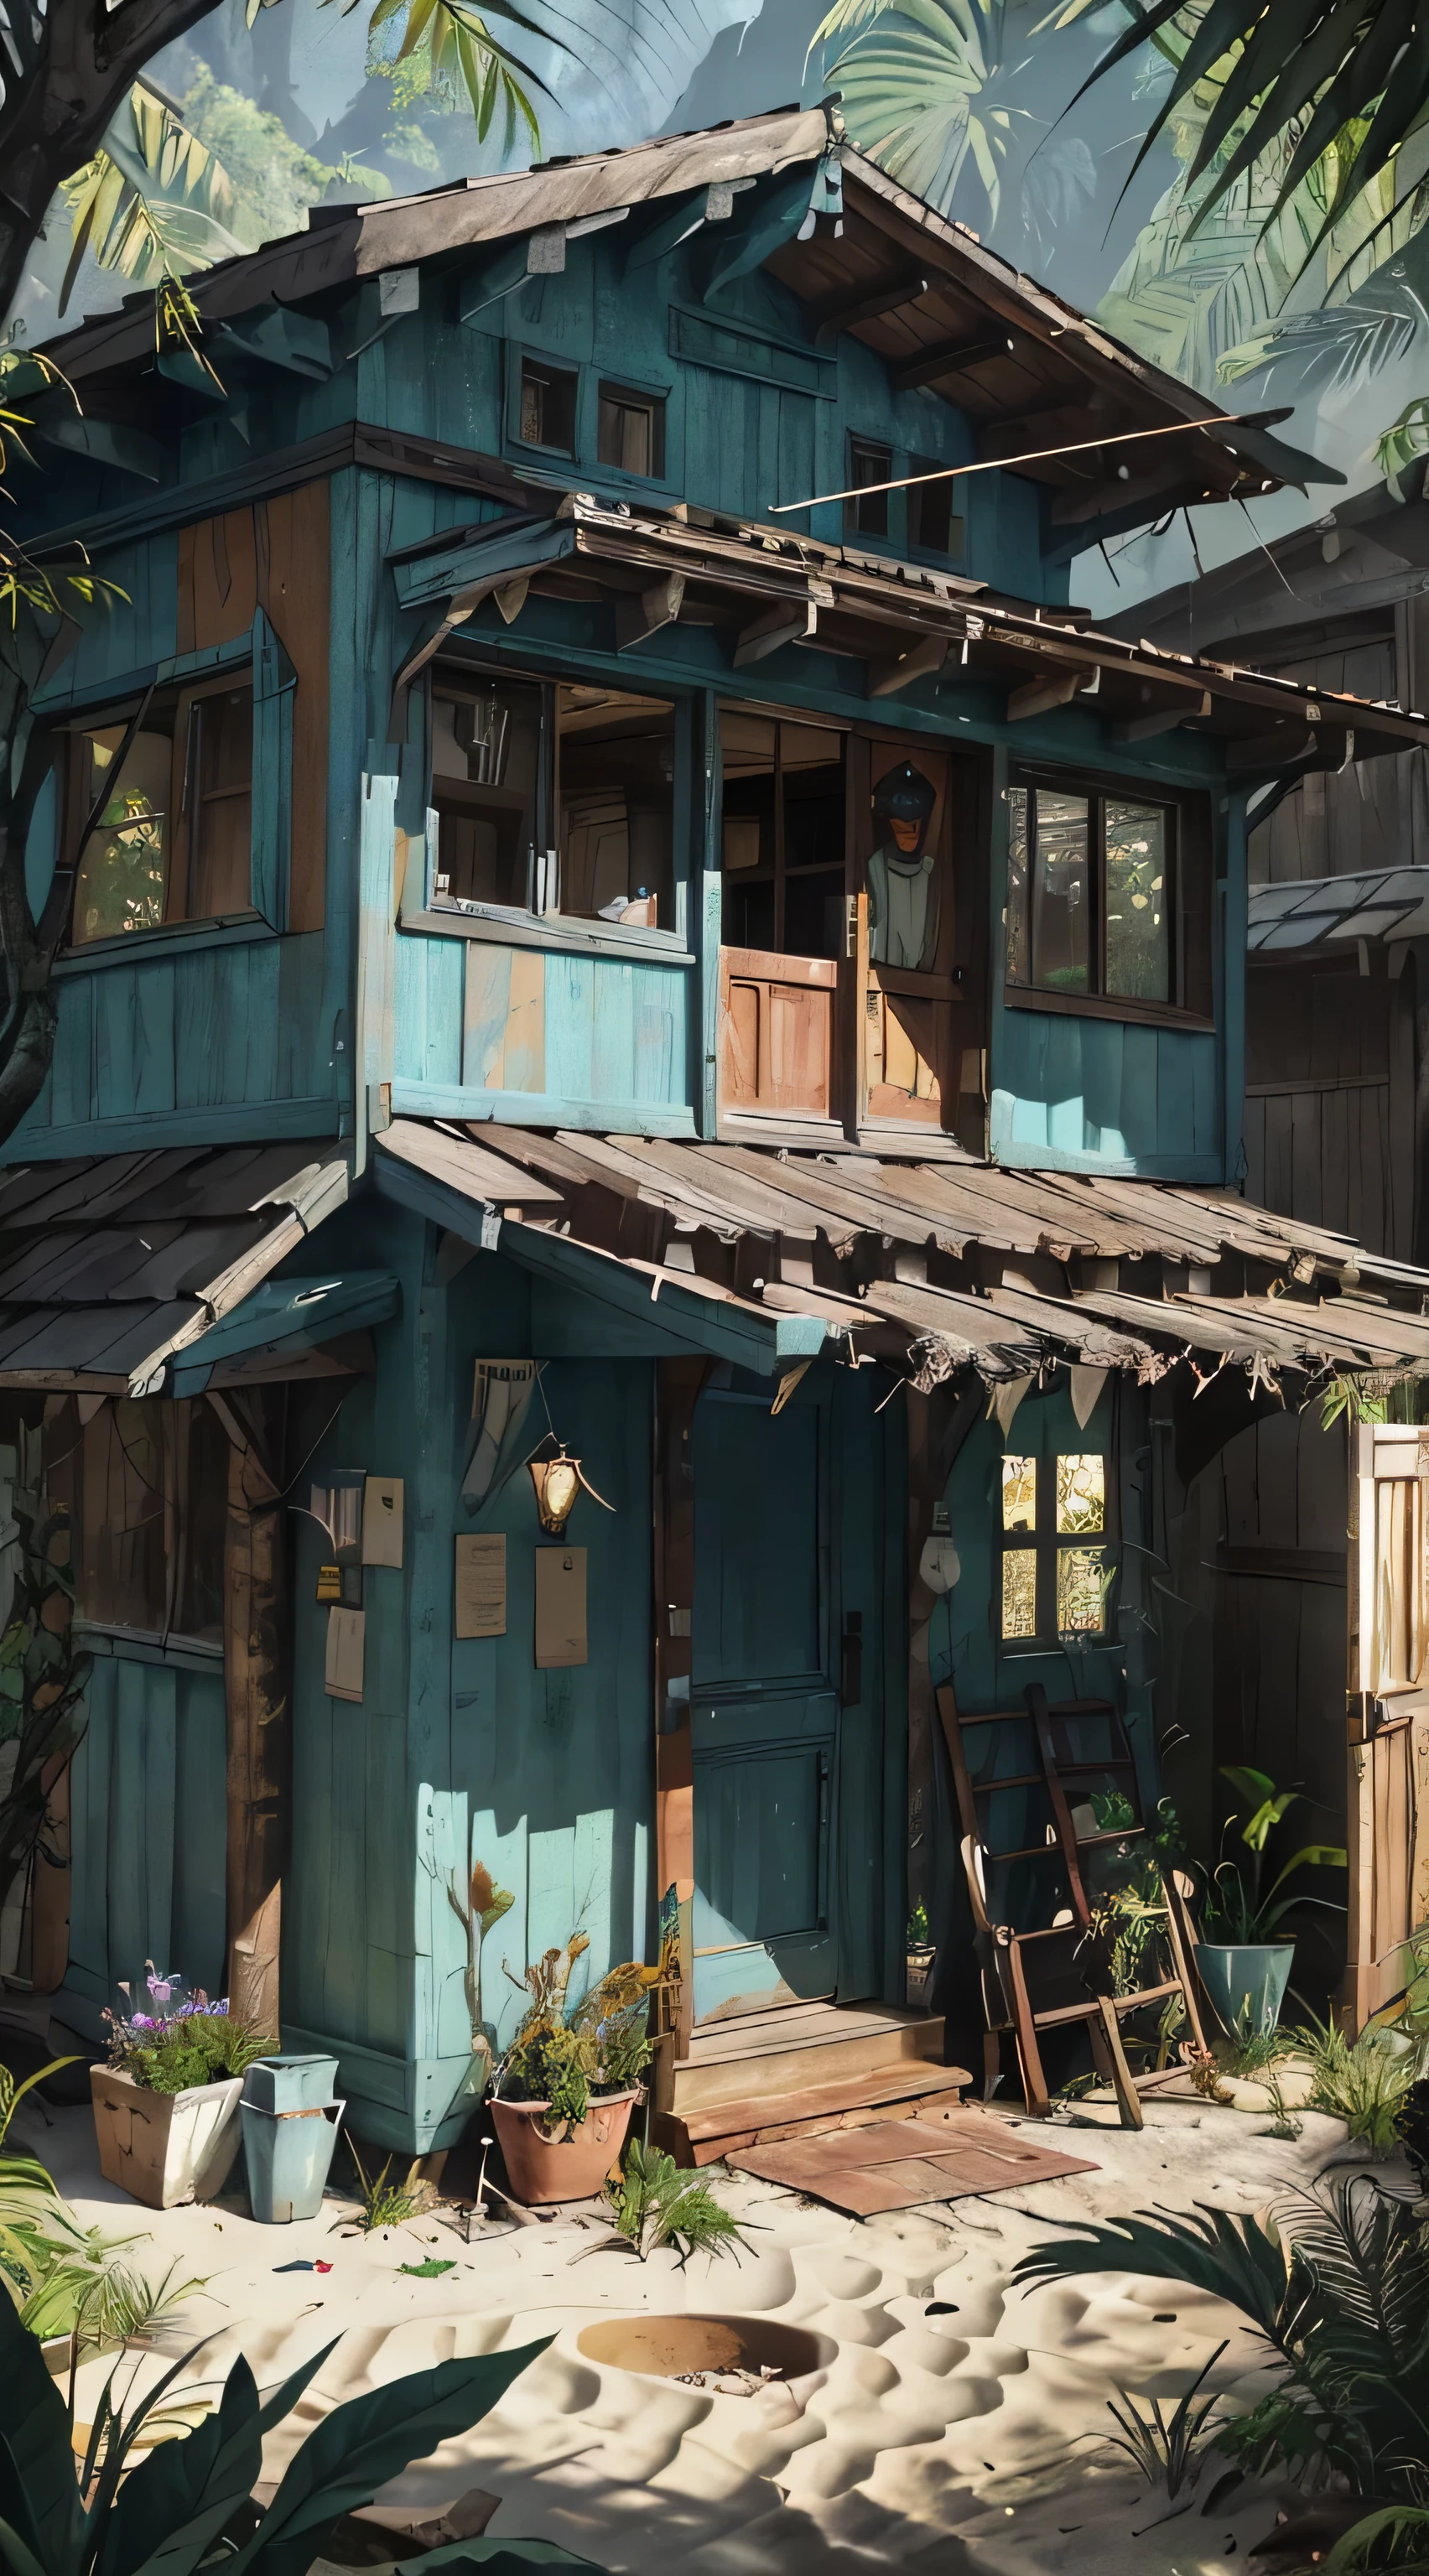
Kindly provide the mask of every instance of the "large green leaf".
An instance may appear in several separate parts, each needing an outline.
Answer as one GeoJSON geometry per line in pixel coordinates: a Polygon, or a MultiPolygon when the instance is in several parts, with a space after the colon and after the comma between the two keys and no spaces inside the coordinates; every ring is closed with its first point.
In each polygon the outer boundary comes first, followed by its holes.
{"type": "Polygon", "coordinates": [[[518,2349],[455,2360],[380,2387],[335,2409],[308,2437],[290,2465],[255,2535],[228,2565],[227,2576],[305,2576],[335,2517],[371,2500],[378,2488],[408,2465],[482,2418],[552,2339],[548,2337],[518,2349]]]}
{"type": "Polygon", "coordinates": [[[83,2515],[75,2477],[68,2410],[44,2362],[38,2341],[22,2323],[10,2299],[0,2293],[0,2389],[3,2393],[3,2432],[0,2436],[0,2515],[56,2574],[71,2567],[83,2534],[83,2515]]]}
{"type": "Polygon", "coordinates": [[[189,2576],[234,2511],[249,2497],[262,2469],[260,2402],[249,2365],[241,2356],[227,2378],[218,2412],[182,2438],[161,2443],[127,2476],[109,2513],[95,2564],[95,2576],[189,2576]]]}
{"type": "Polygon", "coordinates": [[[1011,97],[1011,75],[1003,59],[1004,7],[997,0],[840,0],[816,31],[809,50],[823,49],[823,86],[840,91],[845,124],[858,147],[910,190],[947,213],[967,160],[971,157],[995,217],[1015,129],[1032,123],[1011,97]]]}
{"type": "Polygon", "coordinates": [[[1290,2278],[1290,2259],[1278,2229],[1267,2229],[1258,2218],[1198,2204],[1198,2217],[1146,2212],[1108,2222],[1075,2222],[1076,2233],[1035,2246],[1016,2265],[1013,2278],[1024,2284],[1097,2272],[1125,2272],[1189,2283],[1237,2308],[1263,2336],[1279,2347],[1283,2344],[1281,2317],[1290,2278]]]}
{"type": "Polygon", "coordinates": [[[220,162],[168,105],[141,82],[133,86],[93,159],[63,183],[72,223],[71,250],[58,305],[63,313],[86,251],[102,266],[145,285],[211,265],[215,260],[241,254],[242,246],[228,227],[234,204],[232,186],[220,162]]]}

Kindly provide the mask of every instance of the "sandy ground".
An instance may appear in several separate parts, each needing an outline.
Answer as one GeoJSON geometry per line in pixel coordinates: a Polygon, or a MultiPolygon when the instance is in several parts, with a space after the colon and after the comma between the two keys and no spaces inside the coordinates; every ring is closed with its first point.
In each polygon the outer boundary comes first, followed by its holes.
{"type": "MultiPolygon", "coordinates": [[[[336,2399],[445,2358],[554,2338],[488,2418],[382,2493],[434,2513],[473,2486],[503,2499],[490,2534],[539,2536],[634,2576],[807,2576],[877,2564],[957,2576],[966,2568],[1092,2576],[1199,2576],[1248,2551],[1274,2522],[1275,2493],[1245,2489],[1209,2517],[1200,2509],[1223,2463],[1213,2464],[1190,2508],[1174,2514],[1104,2442],[1117,2390],[1175,2401],[1225,2335],[1232,2342],[1207,2385],[1258,2392],[1257,2348],[1228,2311],[1191,2290],[1115,2275],[1013,2291],[1011,2266],[1058,2219],[1211,2201],[1228,2208],[1257,2208],[1346,2152],[1340,2123],[1307,2113],[1298,2141],[1271,2138],[1247,2109],[1152,2104],[1139,2137],[1095,2110],[1055,2132],[1068,2153],[1097,2158],[1099,2171],[1019,2191],[861,2223],[754,2180],[714,2173],[719,2193],[747,2224],[752,2251],[739,2262],[578,2255],[592,2235],[564,2219],[466,2244],[440,2211],[367,2239],[338,2232],[346,2204],[329,2199],[320,2219],[276,2230],[220,2206],[147,2213],[99,2179],[88,2110],[27,2117],[26,2136],[87,2220],[148,2239],[131,2250],[156,2275],[172,2261],[207,2280],[167,2350],[219,2329],[193,2370],[211,2386],[241,2349],[266,2387],[333,2336],[342,2337],[266,2466],[275,2474],[293,2444],[336,2399]],[[765,2397],[712,2394],[590,2362],[576,2340],[592,2321],[641,2310],[761,2315],[810,2328],[834,2348],[828,2368],[765,2397]],[[455,2257],[440,2278],[411,2279],[400,2265],[455,2257]],[[333,2264],[328,2273],[277,2269],[305,2256],[333,2264]]],[[[103,2364],[82,2373],[78,2416],[90,2414],[103,2364]]]]}

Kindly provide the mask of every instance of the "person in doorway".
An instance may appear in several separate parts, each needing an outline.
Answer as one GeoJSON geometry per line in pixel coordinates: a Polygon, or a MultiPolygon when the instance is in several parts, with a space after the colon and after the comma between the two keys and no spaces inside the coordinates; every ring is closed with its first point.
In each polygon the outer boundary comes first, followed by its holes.
{"type": "Polygon", "coordinates": [[[932,852],[925,846],[936,801],[935,789],[924,774],[906,759],[887,772],[878,782],[872,799],[874,814],[885,827],[885,836],[868,861],[869,955],[872,962],[929,972],[937,952],[939,903],[932,852]]]}

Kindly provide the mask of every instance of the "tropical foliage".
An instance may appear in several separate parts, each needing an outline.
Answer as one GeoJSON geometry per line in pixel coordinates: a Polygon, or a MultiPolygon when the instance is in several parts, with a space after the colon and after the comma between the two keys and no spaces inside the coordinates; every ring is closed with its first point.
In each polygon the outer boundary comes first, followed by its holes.
{"type": "Polygon", "coordinates": [[[71,251],[60,293],[59,311],[64,312],[86,253],[142,289],[237,253],[244,247],[231,229],[235,197],[228,175],[205,144],[186,127],[177,109],[146,82],[135,84],[92,159],[65,183],[64,194],[71,218],[71,251]]]}
{"type": "Polygon", "coordinates": [[[606,2186],[613,2211],[617,2238],[644,2262],[651,2252],[668,2245],[676,2248],[682,2265],[693,2252],[720,2254],[746,2249],[740,2224],[718,2199],[706,2178],[679,2168],[668,2154],[647,2148],[637,2138],[629,2145],[621,2175],[606,2186]]]}
{"type": "Polygon", "coordinates": [[[543,2125],[552,2137],[564,2137],[585,2118],[591,2096],[625,2090],[637,2083],[653,2052],[647,2029],[650,2001],[671,1973],[666,1953],[653,1969],[631,1960],[608,1972],[572,2009],[566,2006],[572,1969],[589,1946],[588,1935],[576,1932],[563,1950],[552,1948],[527,1969],[524,1983],[531,2002],[497,2069],[493,2090],[505,2097],[548,2105],[543,2125]]]}
{"type": "MultiPolygon", "coordinates": [[[[495,16],[536,37],[550,34],[508,0],[486,0],[485,15],[460,0],[376,0],[369,21],[369,68],[380,73],[405,74],[401,95],[409,101],[435,91],[453,105],[462,97],[470,106],[479,142],[485,142],[500,110],[502,151],[509,152],[523,129],[533,151],[540,148],[539,120],[533,90],[550,97],[548,88],[493,30],[489,20],[495,16]]],[[[344,16],[357,0],[337,0],[344,16]]]]}
{"type": "MultiPolygon", "coordinates": [[[[137,2403],[118,2391],[117,2366],[101,2394],[82,2459],[75,2456],[73,2415],[10,2304],[0,2300],[0,2384],[6,2389],[6,2426],[0,2441],[0,2565],[9,2576],[161,2576],[220,2562],[234,2576],[301,2576],[323,2557],[337,2517],[371,2501],[378,2487],[485,2416],[550,2340],[446,2364],[384,2385],[327,2413],[294,2454],[269,2504],[256,2507],[251,2493],[262,2472],[262,2440],[292,2411],[335,2347],[324,2345],[265,2400],[245,2359],[235,2362],[215,2408],[185,2435],[145,2449],[145,2438],[194,2355],[183,2356],[137,2403]]],[[[462,2541],[429,2553],[428,2566],[485,2567],[494,2575],[534,2565],[585,2565],[549,2543],[462,2541]]]]}
{"type": "Polygon", "coordinates": [[[1106,2222],[1080,2222],[1063,2237],[1034,2247],[1016,2266],[1014,2278],[1025,2284],[1112,2271],[1193,2285],[1239,2311],[1277,2366],[1276,2385],[1254,2408],[1220,2426],[1219,2445],[1260,2472],[1334,2474],[1356,2495],[1407,2505],[1417,2502],[1429,2478],[1429,2239],[1408,2203],[1365,2174],[1340,2174],[1284,2200],[1272,2216],[1234,2213],[1199,2204],[1195,2215],[1144,2212],[1106,2222]]]}
{"type": "Polygon", "coordinates": [[[1293,1805],[1300,1802],[1298,1792],[1277,1790],[1270,1777],[1248,1766],[1221,1766],[1221,1773],[1245,1804],[1228,1822],[1245,1854],[1244,1860],[1222,1861],[1212,1874],[1207,1893],[1202,1935],[1210,1941],[1238,1945],[1267,1943],[1286,1937],[1279,1928],[1291,1911],[1303,1905],[1330,1906],[1331,1900],[1305,1896],[1296,1889],[1281,1895],[1287,1881],[1305,1867],[1346,1868],[1347,1852],[1340,1846],[1306,1844],[1285,1859],[1268,1889],[1262,1886],[1268,1843],[1293,1805]]]}

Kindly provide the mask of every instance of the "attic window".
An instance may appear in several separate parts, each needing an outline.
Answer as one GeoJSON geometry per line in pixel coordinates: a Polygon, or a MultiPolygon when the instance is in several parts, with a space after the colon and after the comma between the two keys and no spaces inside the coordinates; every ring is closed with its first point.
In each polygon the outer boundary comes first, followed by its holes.
{"type": "MultiPolygon", "coordinates": [[[[908,494],[908,539],[910,547],[944,556],[961,556],[964,549],[964,521],[952,512],[953,481],[945,475],[938,482],[910,483],[908,494]]],[[[909,473],[914,477],[939,472],[939,460],[915,456],[910,460],[909,473]]]]}
{"type": "Polygon", "coordinates": [[[602,382],[599,387],[597,453],[599,463],[639,477],[659,479],[665,474],[665,401],[662,396],[641,393],[612,383],[602,382]]]}
{"type": "MultiPolygon", "coordinates": [[[[853,487],[886,485],[893,476],[892,450],[887,446],[858,436],[850,439],[848,483],[853,487]]],[[[874,490],[844,503],[845,526],[850,532],[887,537],[889,530],[889,493],[885,490],[874,490]]]]}
{"type": "Polygon", "coordinates": [[[577,373],[527,358],[522,361],[519,436],[524,443],[550,448],[570,457],[575,454],[577,373]]]}

